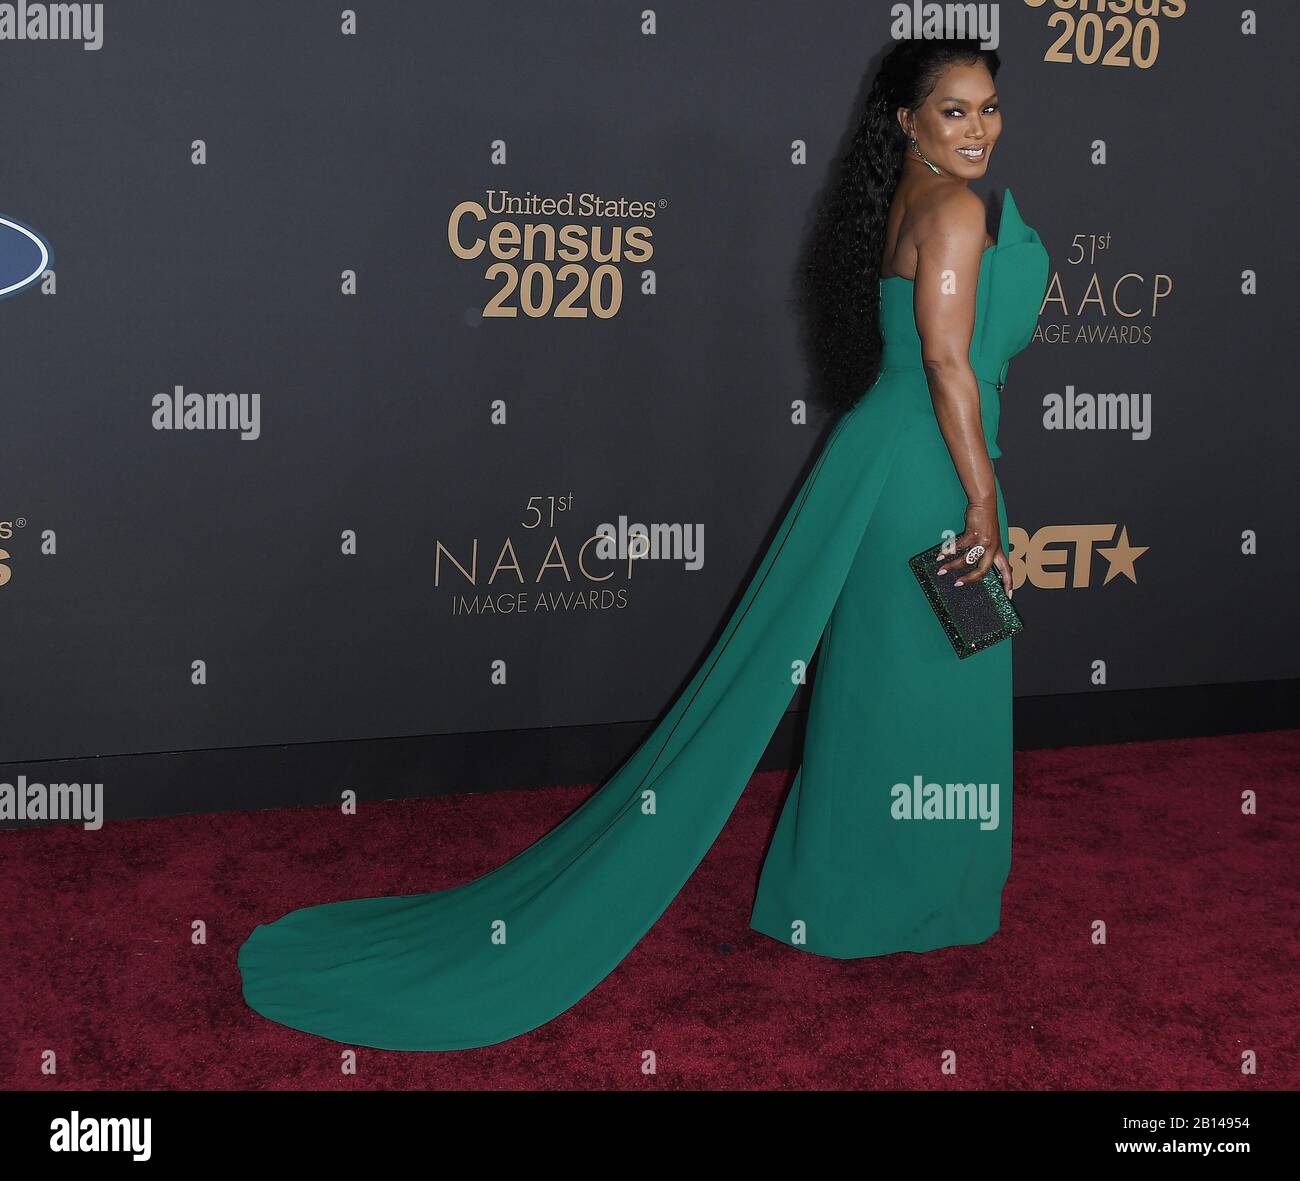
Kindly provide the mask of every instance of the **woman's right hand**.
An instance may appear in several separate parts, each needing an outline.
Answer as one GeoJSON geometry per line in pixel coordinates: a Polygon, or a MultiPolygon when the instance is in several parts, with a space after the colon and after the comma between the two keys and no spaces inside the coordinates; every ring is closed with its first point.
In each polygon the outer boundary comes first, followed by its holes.
{"type": "Polygon", "coordinates": [[[958,585],[978,581],[991,569],[996,568],[1008,598],[1012,596],[1012,576],[1009,564],[1001,544],[1000,527],[996,504],[988,505],[970,503],[966,511],[964,532],[940,553],[940,562],[935,573],[940,576],[956,573],[958,585]],[[975,563],[967,563],[966,552],[975,545],[984,546],[984,551],[975,563]]]}

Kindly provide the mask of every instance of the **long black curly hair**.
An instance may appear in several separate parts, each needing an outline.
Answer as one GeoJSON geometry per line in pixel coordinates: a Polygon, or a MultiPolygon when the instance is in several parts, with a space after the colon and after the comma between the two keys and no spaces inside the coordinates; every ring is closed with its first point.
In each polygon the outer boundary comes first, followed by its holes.
{"type": "Polygon", "coordinates": [[[810,360],[815,401],[838,415],[853,407],[879,376],[882,347],[879,282],[888,215],[901,172],[907,141],[895,114],[900,107],[916,112],[949,68],[982,60],[994,78],[1000,65],[996,50],[981,48],[978,40],[917,38],[898,41],[884,56],[862,106],[860,118],[821,195],[807,249],[796,275],[796,297],[810,360]]]}

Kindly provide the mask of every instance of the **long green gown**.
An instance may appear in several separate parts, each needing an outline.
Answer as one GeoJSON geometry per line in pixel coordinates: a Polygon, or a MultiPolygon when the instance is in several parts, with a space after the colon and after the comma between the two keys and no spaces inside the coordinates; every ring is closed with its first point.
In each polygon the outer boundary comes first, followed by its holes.
{"type": "MultiPolygon", "coordinates": [[[[546,835],[495,870],[460,886],[424,894],[344,900],[296,910],[253,930],[237,955],[246,1003],[271,1021],[342,1043],[396,1050],[453,1050],[493,1045],[534,1029],[569,1009],[612,972],[666,909],[717,838],[793,696],[797,670],[820,646],[803,759],[764,865],[750,926],[801,951],[851,958],[982,942],[997,931],[1011,848],[1012,732],[1011,640],[958,661],[905,563],[910,556],[962,529],[966,498],[937,424],[921,362],[909,279],[881,280],[884,365],[878,381],[834,426],[721,636],[657,726],[604,785],[546,835]],[[988,784],[982,800],[999,802],[996,818],[958,818],[939,801],[908,811],[924,785],[988,784]]],[[[995,459],[1000,393],[1010,358],[1030,343],[1046,286],[1049,258],[1036,232],[1022,221],[1009,188],[1004,195],[998,241],[982,255],[970,360],[980,383],[984,432],[995,459]]],[[[997,503],[1005,539],[1007,524],[1000,486],[997,503]]]]}

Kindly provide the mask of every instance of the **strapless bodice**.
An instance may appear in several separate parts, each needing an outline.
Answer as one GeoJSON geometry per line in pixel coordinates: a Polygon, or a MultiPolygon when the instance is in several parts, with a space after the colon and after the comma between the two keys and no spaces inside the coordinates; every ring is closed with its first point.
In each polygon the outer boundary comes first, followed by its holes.
{"type": "MultiPolygon", "coordinates": [[[[1033,336],[1049,276],[1050,258],[1036,231],[1023,222],[1009,187],[1004,194],[997,242],[984,250],[980,261],[975,318],[969,355],[971,365],[982,386],[983,417],[991,457],[999,455],[996,440],[1000,392],[1006,381],[1011,358],[1026,347],[1033,336]]],[[[913,305],[914,281],[893,275],[880,281],[881,326],[884,343],[881,378],[891,371],[921,369],[921,341],[916,328],[913,305]]]]}

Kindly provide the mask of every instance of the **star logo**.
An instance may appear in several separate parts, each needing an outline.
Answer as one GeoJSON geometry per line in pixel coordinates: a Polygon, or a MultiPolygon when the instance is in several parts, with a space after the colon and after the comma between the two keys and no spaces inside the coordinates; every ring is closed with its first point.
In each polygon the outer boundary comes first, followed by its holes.
{"type": "Polygon", "coordinates": [[[1148,547],[1134,547],[1129,542],[1126,526],[1123,526],[1118,544],[1108,547],[1097,546],[1097,551],[1109,562],[1109,568],[1103,581],[1103,585],[1108,584],[1116,575],[1122,574],[1135,584],[1137,583],[1134,565],[1137,558],[1147,551],[1148,547]]]}

